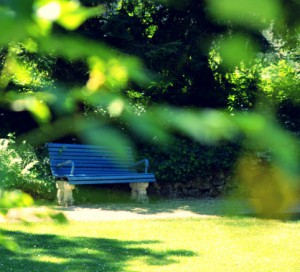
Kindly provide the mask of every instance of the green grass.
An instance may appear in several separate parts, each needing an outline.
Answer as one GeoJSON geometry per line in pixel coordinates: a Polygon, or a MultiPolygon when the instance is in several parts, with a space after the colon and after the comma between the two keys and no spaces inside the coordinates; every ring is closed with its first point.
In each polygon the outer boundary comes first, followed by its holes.
{"type": "MultiPolygon", "coordinates": [[[[19,243],[19,251],[14,253],[0,248],[0,271],[29,272],[48,271],[52,272],[75,271],[104,271],[108,272],[121,271],[165,271],[179,272],[186,271],[252,271],[300,271],[300,220],[286,221],[263,219],[252,217],[222,216],[219,208],[214,209],[206,203],[203,207],[208,209],[206,214],[218,214],[212,217],[181,219],[120,220],[97,222],[70,222],[66,225],[60,225],[52,223],[38,223],[29,225],[17,223],[0,223],[2,233],[19,243]]],[[[197,207],[193,207],[187,203],[170,202],[165,204],[155,203],[144,206],[144,213],[154,214],[164,211],[171,211],[180,208],[200,213],[197,207]]],[[[105,205],[106,209],[125,210],[134,210],[134,204],[105,205]]]]}

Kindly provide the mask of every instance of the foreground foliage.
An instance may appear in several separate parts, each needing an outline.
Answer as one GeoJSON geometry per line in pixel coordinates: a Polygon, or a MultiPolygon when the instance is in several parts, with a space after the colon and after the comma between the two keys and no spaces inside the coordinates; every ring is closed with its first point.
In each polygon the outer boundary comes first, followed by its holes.
{"type": "Polygon", "coordinates": [[[0,139],[0,169],[1,185],[0,187],[6,190],[12,190],[17,189],[27,193],[37,199],[47,199],[49,200],[54,199],[55,193],[55,185],[52,179],[46,174],[49,172],[47,164],[37,157],[36,152],[33,147],[26,143],[16,144],[14,136],[10,135],[9,139],[0,139]]]}

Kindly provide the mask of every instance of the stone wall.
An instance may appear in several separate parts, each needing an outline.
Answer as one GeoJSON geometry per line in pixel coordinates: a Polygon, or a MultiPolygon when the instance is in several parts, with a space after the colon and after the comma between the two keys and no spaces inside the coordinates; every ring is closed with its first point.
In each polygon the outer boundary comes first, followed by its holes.
{"type": "Polygon", "coordinates": [[[228,183],[230,178],[223,173],[219,173],[214,176],[210,176],[205,178],[196,177],[195,179],[185,182],[178,183],[174,182],[163,182],[165,183],[157,182],[150,185],[148,189],[149,194],[157,195],[163,197],[171,198],[192,197],[194,198],[208,196],[213,197],[217,197],[225,193],[228,188],[228,183]]]}

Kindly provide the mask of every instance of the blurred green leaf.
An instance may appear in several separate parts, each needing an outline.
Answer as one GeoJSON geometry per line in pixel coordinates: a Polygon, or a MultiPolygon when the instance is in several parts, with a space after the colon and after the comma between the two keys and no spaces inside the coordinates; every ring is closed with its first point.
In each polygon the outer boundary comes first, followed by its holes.
{"type": "Polygon", "coordinates": [[[9,43],[15,41],[19,41],[25,39],[27,36],[26,25],[27,27],[27,22],[18,19],[12,14],[6,11],[0,9],[0,29],[1,33],[0,38],[0,45],[5,45],[5,46],[9,43]]]}
{"type": "Polygon", "coordinates": [[[6,209],[16,207],[28,207],[34,204],[32,197],[30,196],[29,195],[17,190],[13,191],[6,191],[0,190],[0,209],[6,209]]]}
{"type": "Polygon", "coordinates": [[[15,252],[19,249],[18,245],[12,240],[8,237],[4,236],[0,234],[0,247],[3,247],[10,251],[15,252]]]}
{"type": "Polygon", "coordinates": [[[35,42],[32,38],[28,38],[28,39],[24,41],[23,45],[26,50],[31,53],[36,53],[38,50],[38,46],[36,42],[36,40],[35,42]]]}
{"type": "Polygon", "coordinates": [[[35,146],[42,145],[47,142],[52,141],[56,139],[61,138],[71,133],[79,133],[82,126],[77,124],[81,122],[82,116],[78,115],[74,115],[73,117],[62,117],[54,122],[44,124],[40,124],[40,126],[38,129],[34,129],[29,132],[19,136],[18,138],[19,142],[26,141],[35,146]]]}
{"type": "Polygon", "coordinates": [[[250,61],[254,59],[258,50],[258,48],[254,42],[248,37],[244,35],[239,34],[235,34],[231,36],[227,36],[220,41],[220,56],[222,61],[221,64],[227,68],[232,69],[238,65],[242,62],[247,65],[250,61]]]}
{"type": "Polygon", "coordinates": [[[171,126],[195,139],[195,140],[209,144],[213,144],[220,140],[225,139],[231,139],[235,136],[238,131],[228,114],[221,111],[214,110],[198,111],[192,111],[175,109],[171,109],[168,115],[164,110],[160,111],[159,115],[161,119],[165,119],[171,126]]]}
{"type": "Polygon", "coordinates": [[[279,0],[246,0],[242,1],[236,0],[207,0],[208,9],[213,19],[224,24],[233,23],[247,28],[262,29],[270,25],[270,23],[275,21],[282,16],[281,11],[282,11],[279,0]]]}
{"type": "Polygon", "coordinates": [[[249,114],[240,114],[235,116],[234,120],[242,132],[246,135],[248,140],[247,144],[253,148],[254,147],[258,150],[267,150],[271,152],[272,157],[272,161],[281,169],[286,173],[289,173],[289,176],[294,177],[290,180],[294,180],[295,186],[299,186],[296,181],[299,174],[299,160],[298,162],[299,145],[296,140],[295,137],[281,127],[273,120],[266,115],[264,117],[262,114],[254,113],[249,114]]]}
{"type": "Polygon", "coordinates": [[[101,126],[98,122],[94,122],[90,120],[82,120],[76,124],[79,136],[85,142],[95,145],[108,147],[116,156],[122,157],[126,157],[127,153],[126,147],[131,147],[132,145],[129,139],[128,139],[117,130],[107,126],[101,126]]]}
{"type": "Polygon", "coordinates": [[[32,100],[34,101],[29,101],[28,106],[28,111],[32,113],[34,117],[38,122],[39,123],[46,123],[50,121],[51,117],[51,113],[49,109],[48,105],[43,102],[36,99],[32,100]]]}
{"type": "Polygon", "coordinates": [[[69,30],[73,30],[77,28],[86,20],[91,17],[94,17],[95,15],[99,15],[102,11],[100,7],[88,8],[79,7],[76,3],[78,3],[79,2],[71,1],[61,1],[61,14],[57,21],[60,24],[64,27],[69,30]]]}
{"type": "Polygon", "coordinates": [[[30,17],[32,13],[32,9],[34,0],[18,1],[20,0],[8,0],[6,4],[13,10],[16,16],[21,17],[30,17]]]}
{"type": "Polygon", "coordinates": [[[164,118],[160,118],[160,116],[155,112],[149,112],[140,116],[137,116],[133,114],[125,114],[124,118],[127,121],[130,128],[133,132],[141,137],[146,140],[151,141],[155,140],[157,143],[161,144],[167,141],[171,141],[171,135],[167,132],[168,124],[164,118]]]}
{"type": "Polygon", "coordinates": [[[50,121],[51,117],[51,113],[49,108],[47,104],[42,100],[38,99],[38,94],[37,96],[33,95],[21,95],[17,93],[13,92],[9,92],[6,96],[6,98],[11,104],[11,106],[12,110],[17,111],[22,111],[27,110],[31,113],[38,123],[47,123],[50,121]]]}
{"type": "Polygon", "coordinates": [[[122,59],[122,64],[126,66],[124,67],[127,67],[128,73],[129,78],[136,82],[137,84],[142,85],[149,83],[152,78],[154,77],[151,71],[146,71],[144,66],[142,62],[138,59],[134,57],[131,56],[126,58],[126,57],[122,59]]]}
{"type": "Polygon", "coordinates": [[[108,47],[100,43],[89,41],[80,37],[68,35],[69,36],[57,36],[53,35],[50,37],[45,37],[39,40],[40,48],[41,52],[48,54],[54,54],[59,57],[63,57],[72,60],[78,60],[83,58],[87,58],[91,56],[97,56],[103,60],[108,61],[115,58],[115,51],[108,47]]]}

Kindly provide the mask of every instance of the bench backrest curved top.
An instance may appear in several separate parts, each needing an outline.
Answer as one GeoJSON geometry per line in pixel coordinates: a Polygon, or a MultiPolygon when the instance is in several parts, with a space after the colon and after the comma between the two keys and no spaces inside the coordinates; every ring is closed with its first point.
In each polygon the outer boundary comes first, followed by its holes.
{"type": "Polygon", "coordinates": [[[67,176],[71,174],[76,175],[90,175],[113,174],[123,174],[137,171],[133,168],[129,170],[128,167],[134,163],[132,149],[125,146],[121,153],[124,155],[117,154],[111,148],[103,146],[86,145],[78,144],[49,143],[45,146],[47,146],[49,154],[51,171],[54,176],[58,177],[67,176]],[[73,173],[70,173],[73,165],[73,173]]]}

